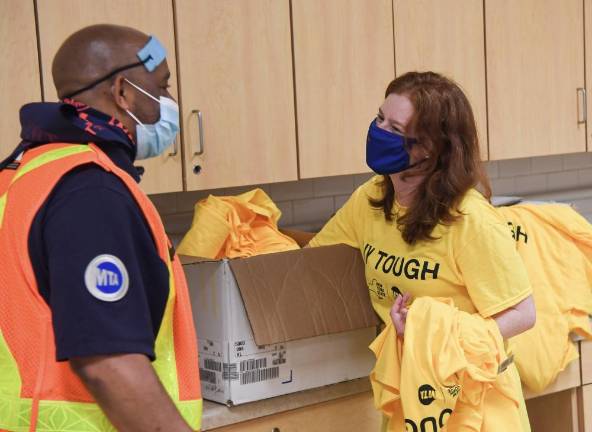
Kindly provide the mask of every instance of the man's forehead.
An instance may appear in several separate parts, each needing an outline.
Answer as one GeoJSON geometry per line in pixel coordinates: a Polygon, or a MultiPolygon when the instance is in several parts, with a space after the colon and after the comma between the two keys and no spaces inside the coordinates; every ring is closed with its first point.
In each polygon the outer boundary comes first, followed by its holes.
{"type": "Polygon", "coordinates": [[[153,76],[155,80],[159,81],[163,81],[169,79],[171,74],[170,75],[170,71],[167,60],[165,59],[161,64],[157,66],[155,70],[148,74],[153,76]]]}

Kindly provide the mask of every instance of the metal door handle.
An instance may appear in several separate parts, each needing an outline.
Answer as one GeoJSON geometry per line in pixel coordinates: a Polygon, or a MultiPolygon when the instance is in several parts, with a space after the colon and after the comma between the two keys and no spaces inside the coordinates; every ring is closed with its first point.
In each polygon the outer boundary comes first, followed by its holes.
{"type": "Polygon", "coordinates": [[[585,88],[577,88],[578,102],[578,124],[585,124],[587,121],[587,93],[585,88]],[[581,97],[581,103],[579,102],[581,97]],[[581,107],[581,112],[580,110],[581,107]]]}
{"type": "Polygon", "coordinates": [[[194,156],[198,156],[204,154],[205,148],[204,138],[203,121],[203,113],[199,110],[192,110],[192,114],[197,114],[198,122],[198,137],[199,135],[198,143],[199,145],[194,153],[194,156]]]}
{"type": "Polygon", "coordinates": [[[178,152],[179,144],[179,135],[177,135],[175,139],[173,144],[173,148],[172,152],[169,153],[169,156],[172,157],[177,156],[178,152]]]}

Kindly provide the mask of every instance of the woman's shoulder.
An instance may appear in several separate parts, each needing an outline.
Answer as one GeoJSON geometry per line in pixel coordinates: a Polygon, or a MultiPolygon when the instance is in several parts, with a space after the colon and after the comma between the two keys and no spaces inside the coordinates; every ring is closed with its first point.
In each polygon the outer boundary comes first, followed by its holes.
{"type": "Polygon", "coordinates": [[[504,241],[511,238],[511,232],[504,219],[493,205],[477,190],[471,188],[463,197],[457,208],[458,219],[448,227],[450,238],[454,244],[464,250],[468,244],[480,248],[486,243],[504,241]]]}
{"type": "Polygon", "coordinates": [[[384,196],[384,176],[376,175],[371,177],[365,182],[360,185],[354,192],[352,197],[359,202],[359,204],[365,207],[367,206],[370,207],[370,200],[381,200],[384,196]]]}
{"type": "Polygon", "coordinates": [[[385,180],[384,176],[379,175],[375,175],[370,177],[367,181],[357,188],[356,193],[363,197],[365,199],[379,200],[383,198],[384,194],[384,184],[385,180]]]}
{"type": "Polygon", "coordinates": [[[467,229],[479,229],[479,227],[504,224],[504,220],[490,202],[477,190],[473,188],[465,193],[458,206],[459,224],[467,229]]]}

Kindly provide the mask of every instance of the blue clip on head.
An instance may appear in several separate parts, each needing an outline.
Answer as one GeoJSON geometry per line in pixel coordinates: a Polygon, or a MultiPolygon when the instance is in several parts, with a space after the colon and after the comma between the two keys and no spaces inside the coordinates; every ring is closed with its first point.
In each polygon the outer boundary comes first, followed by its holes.
{"type": "Polygon", "coordinates": [[[164,47],[156,37],[151,35],[147,43],[137,54],[137,56],[141,62],[143,62],[146,69],[150,72],[154,71],[158,65],[159,65],[165,60],[166,56],[166,50],[164,47]]]}

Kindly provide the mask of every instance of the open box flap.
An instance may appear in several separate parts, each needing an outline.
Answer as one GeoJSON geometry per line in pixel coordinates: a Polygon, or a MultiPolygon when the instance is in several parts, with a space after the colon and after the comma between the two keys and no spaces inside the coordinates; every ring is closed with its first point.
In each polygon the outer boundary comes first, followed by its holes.
{"type": "Polygon", "coordinates": [[[254,257],[229,261],[231,269],[237,281],[254,335],[257,345],[266,345],[286,341],[348,331],[379,325],[379,319],[372,308],[365,279],[363,262],[359,251],[346,245],[327,246],[286,252],[262,255],[254,257]]]}

